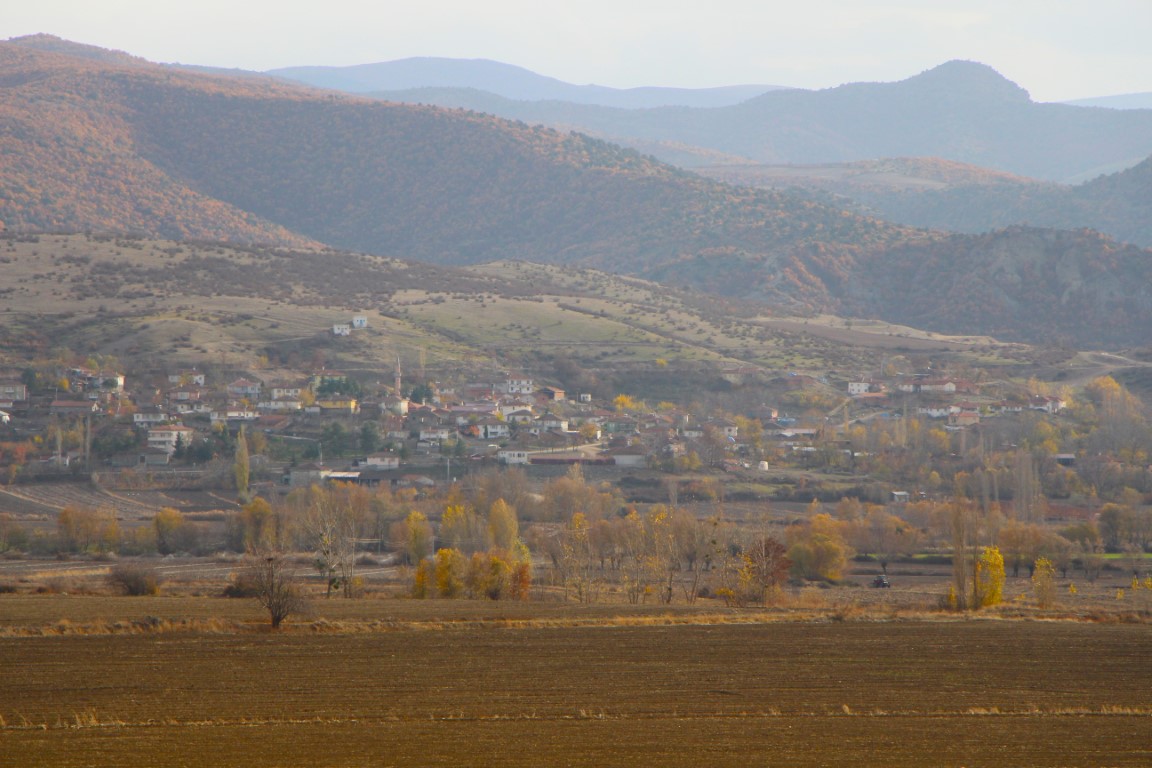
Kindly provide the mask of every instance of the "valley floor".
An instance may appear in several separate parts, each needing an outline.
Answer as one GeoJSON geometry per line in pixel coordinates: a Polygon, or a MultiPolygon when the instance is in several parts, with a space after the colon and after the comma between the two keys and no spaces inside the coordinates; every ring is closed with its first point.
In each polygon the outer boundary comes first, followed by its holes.
{"type": "MultiPolygon", "coordinates": [[[[1152,759],[1152,668],[1145,659],[1152,634],[1147,624],[926,617],[880,621],[824,620],[724,623],[684,610],[396,600],[355,602],[378,617],[373,631],[340,632],[339,622],[313,620],[282,632],[163,629],[88,636],[76,633],[0,637],[0,761],[7,765],[108,766],[146,763],[184,766],[514,765],[965,765],[1147,765],[1152,759]]],[[[0,615],[84,614],[100,608],[159,614],[208,602],[194,598],[72,598],[0,596],[0,615]]],[[[250,602],[214,600],[239,622],[259,620],[250,602]]]]}

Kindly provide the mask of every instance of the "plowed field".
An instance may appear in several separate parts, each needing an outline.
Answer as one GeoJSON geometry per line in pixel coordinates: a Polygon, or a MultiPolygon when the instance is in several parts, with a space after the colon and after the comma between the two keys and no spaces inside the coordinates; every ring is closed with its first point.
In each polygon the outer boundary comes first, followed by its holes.
{"type": "Polygon", "coordinates": [[[492,627],[475,624],[348,634],[269,633],[0,637],[0,765],[107,766],[619,765],[680,766],[753,765],[1152,766],[1152,629],[1145,625],[979,620],[683,626],[492,627]]]}

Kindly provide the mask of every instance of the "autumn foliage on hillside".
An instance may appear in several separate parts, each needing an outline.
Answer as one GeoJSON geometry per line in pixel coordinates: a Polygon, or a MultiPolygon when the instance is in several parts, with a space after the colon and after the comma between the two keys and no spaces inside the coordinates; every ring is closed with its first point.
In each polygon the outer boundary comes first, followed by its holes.
{"type": "Polygon", "coordinates": [[[121,84],[146,76],[140,64],[116,64],[30,50],[6,44],[0,46],[0,218],[11,231],[89,230],[156,234],[176,238],[225,239],[300,245],[310,244],[309,239],[212,198],[171,177],[138,154],[131,113],[123,108],[115,94],[121,84]]]}
{"type": "MultiPolygon", "coordinates": [[[[1010,340],[1063,340],[1087,346],[1141,343],[1149,318],[1149,254],[1094,235],[1026,229],[965,238],[891,225],[809,195],[732,186],[691,174],[615,145],[585,136],[464,111],[375,101],[247,77],[210,76],[80,47],[52,45],[53,50],[0,42],[0,218],[9,232],[71,230],[309,248],[299,264],[300,284],[308,285],[320,262],[318,244],[445,265],[474,264],[508,259],[593,267],[655,279],[701,292],[765,301],[802,311],[834,311],[910,323],[945,332],[999,334],[1010,340]]],[[[964,169],[920,164],[917,173],[953,178],[964,169]]],[[[1100,182],[1099,188],[1137,184],[1132,175],[1100,182]]]]}
{"type": "Polygon", "coordinates": [[[466,112],[357,99],[259,80],[195,75],[133,60],[105,62],[7,45],[0,45],[0,74],[6,86],[2,108],[7,115],[5,189],[0,217],[14,230],[95,229],[158,235],[299,244],[308,241],[442,263],[475,263],[506,257],[605,266],[631,272],[727,246],[762,256],[797,242],[891,243],[907,237],[907,231],[784,194],[735,188],[697,177],[616,146],[582,136],[466,112]]]}

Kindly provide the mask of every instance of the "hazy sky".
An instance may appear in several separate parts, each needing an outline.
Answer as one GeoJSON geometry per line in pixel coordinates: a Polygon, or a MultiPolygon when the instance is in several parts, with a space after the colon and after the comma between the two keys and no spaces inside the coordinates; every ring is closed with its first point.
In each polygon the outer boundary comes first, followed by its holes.
{"type": "Polygon", "coordinates": [[[1152,90],[1152,0],[792,0],[587,0],[559,2],[544,0],[374,0],[9,0],[0,15],[0,38],[43,32],[80,42],[123,50],[151,60],[260,70],[304,64],[346,65],[420,56],[496,59],[570,82],[626,87],[649,85],[694,87],[758,82],[819,89],[851,81],[900,80],[953,58],[970,59],[988,64],[1044,101],[1152,90]]]}

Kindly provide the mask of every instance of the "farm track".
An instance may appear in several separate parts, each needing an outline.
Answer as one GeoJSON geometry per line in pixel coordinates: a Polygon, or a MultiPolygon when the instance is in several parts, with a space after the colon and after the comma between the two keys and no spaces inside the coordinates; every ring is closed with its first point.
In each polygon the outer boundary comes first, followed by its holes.
{"type": "MultiPolygon", "coordinates": [[[[156,764],[286,766],[390,764],[679,765],[1075,765],[1136,766],[1152,763],[1151,629],[1145,625],[1002,621],[501,628],[473,625],[332,636],[308,632],[0,638],[6,672],[0,679],[0,760],[3,764],[122,765],[143,754],[156,764]]],[[[406,601],[371,601],[361,609],[382,613],[457,609],[455,605],[413,606],[406,601]]],[[[531,615],[530,605],[510,610],[531,615]]]]}

